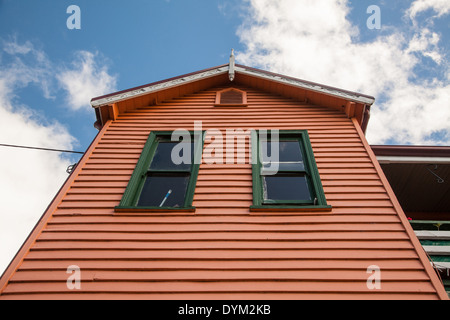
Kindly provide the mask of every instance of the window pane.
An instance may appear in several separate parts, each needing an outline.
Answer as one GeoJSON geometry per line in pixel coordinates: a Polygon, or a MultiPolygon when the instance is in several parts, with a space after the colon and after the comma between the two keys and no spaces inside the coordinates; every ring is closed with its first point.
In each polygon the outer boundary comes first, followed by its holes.
{"type": "Polygon", "coordinates": [[[171,175],[152,175],[147,177],[137,206],[160,207],[184,207],[186,192],[189,183],[190,175],[181,175],[177,176],[171,175]]]}
{"type": "Polygon", "coordinates": [[[263,176],[264,194],[264,200],[283,201],[312,201],[308,186],[306,177],[302,176],[263,176]]]}
{"type": "Polygon", "coordinates": [[[267,141],[269,142],[261,141],[262,161],[263,169],[274,168],[274,164],[275,166],[278,161],[278,171],[305,171],[305,168],[301,151],[299,141],[279,141],[279,151],[278,158],[275,152],[275,142],[267,141]]]}
{"type": "Polygon", "coordinates": [[[163,170],[167,171],[174,170],[179,170],[190,171],[193,160],[193,143],[168,142],[164,141],[160,141],[157,146],[155,154],[153,158],[150,166],[150,170],[163,170]],[[176,147],[174,155],[177,159],[172,159],[172,150],[176,147]],[[175,164],[174,161],[183,162],[182,158],[185,162],[180,164],[175,164]]]}

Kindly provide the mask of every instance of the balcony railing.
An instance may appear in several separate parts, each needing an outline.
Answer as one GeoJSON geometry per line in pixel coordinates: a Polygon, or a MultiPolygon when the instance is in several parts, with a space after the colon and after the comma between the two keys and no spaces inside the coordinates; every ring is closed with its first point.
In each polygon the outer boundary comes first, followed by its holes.
{"type": "Polygon", "coordinates": [[[416,234],[436,271],[442,280],[445,288],[450,298],[450,221],[436,221],[412,220],[410,222],[416,234]]]}

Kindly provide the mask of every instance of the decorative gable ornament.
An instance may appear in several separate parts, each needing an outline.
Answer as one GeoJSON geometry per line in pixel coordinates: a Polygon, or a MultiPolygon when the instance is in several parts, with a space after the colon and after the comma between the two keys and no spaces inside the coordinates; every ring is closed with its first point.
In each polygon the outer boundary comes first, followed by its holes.
{"type": "Polygon", "coordinates": [[[234,81],[235,77],[235,60],[234,49],[232,49],[230,57],[229,68],[229,77],[230,81],[234,81]]]}

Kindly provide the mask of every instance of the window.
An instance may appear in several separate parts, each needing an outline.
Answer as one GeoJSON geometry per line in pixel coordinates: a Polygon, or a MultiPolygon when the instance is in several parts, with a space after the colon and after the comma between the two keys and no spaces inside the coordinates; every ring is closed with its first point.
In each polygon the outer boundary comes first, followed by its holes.
{"type": "Polygon", "coordinates": [[[307,131],[277,131],[267,132],[261,131],[256,131],[252,138],[252,154],[256,159],[253,164],[253,209],[277,208],[331,209],[327,205],[326,200],[307,131]]]}
{"type": "Polygon", "coordinates": [[[121,211],[133,209],[146,210],[187,210],[194,211],[192,204],[203,146],[204,134],[200,133],[185,132],[185,134],[180,140],[172,141],[172,132],[152,132],[144,148],[141,156],[131,178],[120,204],[115,211],[121,211]]]}
{"type": "Polygon", "coordinates": [[[237,89],[233,88],[229,88],[221,91],[218,91],[216,95],[216,99],[215,106],[218,107],[243,107],[247,106],[247,93],[244,91],[237,89]]]}

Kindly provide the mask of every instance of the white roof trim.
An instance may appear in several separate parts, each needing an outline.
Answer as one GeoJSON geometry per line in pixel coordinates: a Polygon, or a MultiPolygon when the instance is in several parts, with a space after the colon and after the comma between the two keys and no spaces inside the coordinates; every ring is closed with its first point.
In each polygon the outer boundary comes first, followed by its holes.
{"type": "Polygon", "coordinates": [[[226,65],[212,69],[178,78],[173,79],[127,91],[91,101],[91,105],[95,108],[115,103],[129,99],[141,96],[193,82],[212,77],[225,73],[239,73],[276,82],[283,84],[340,98],[349,101],[371,105],[375,102],[375,99],[355,93],[305,81],[254,69],[242,66],[234,65],[230,60],[230,65],[226,65]]]}
{"type": "Polygon", "coordinates": [[[416,163],[418,164],[422,163],[435,164],[450,164],[450,157],[417,157],[411,156],[413,157],[405,156],[377,156],[377,160],[382,164],[388,164],[393,163],[391,164],[400,163],[408,163],[412,164],[416,163]]]}
{"type": "Polygon", "coordinates": [[[182,85],[204,79],[216,76],[217,75],[228,72],[228,66],[223,66],[218,68],[209,70],[184,77],[174,79],[162,82],[137,89],[120,93],[96,100],[91,101],[91,106],[95,108],[103,106],[108,105],[129,99],[141,96],[182,85]]]}
{"type": "Polygon", "coordinates": [[[284,77],[280,75],[272,74],[263,71],[259,71],[254,69],[248,69],[244,67],[240,66],[236,66],[235,70],[240,73],[250,75],[288,85],[303,89],[312,91],[328,95],[341,98],[355,102],[371,105],[375,102],[375,99],[364,96],[335,88],[330,87],[301,80],[288,77],[284,77]]]}

